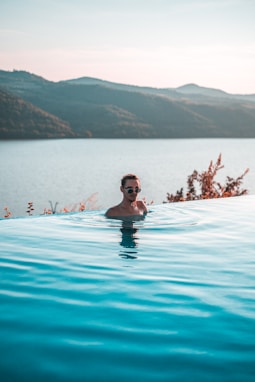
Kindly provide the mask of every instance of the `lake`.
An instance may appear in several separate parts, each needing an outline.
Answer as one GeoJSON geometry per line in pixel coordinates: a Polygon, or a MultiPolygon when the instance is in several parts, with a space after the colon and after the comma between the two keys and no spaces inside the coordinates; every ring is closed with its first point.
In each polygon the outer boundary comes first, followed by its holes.
{"type": "Polygon", "coordinates": [[[77,204],[90,198],[87,204],[87,208],[100,209],[105,209],[119,202],[121,198],[119,187],[121,176],[132,171],[141,177],[142,187],[141,197],[145,197],[148,202],[153,200],[155,204],[161,204],[166,198],[167,192],[174,193],[182,187],[186,187],[187,176],[195,169],[199,171],[207,169],[210,160],[216,161],[218,155],[222,152],[222,162],[226,167],[219,172],[218,181],[224,181],[227,175],[235,178],[243,173],[248,166],[251,170],[244,179],[243,188],[247,188],[250,194],[255,194],[255,139],[195,139],[173,140],[74,140],[4,141],[0,141],[0,207],[4,215],[4,206],[8,206],[14,216],[25,216],[28,202],[33,202],[36,215],[42,214],[44,209],[50,207],[49,201],[60,210],[65,207],[72,208],[77,204]]]}

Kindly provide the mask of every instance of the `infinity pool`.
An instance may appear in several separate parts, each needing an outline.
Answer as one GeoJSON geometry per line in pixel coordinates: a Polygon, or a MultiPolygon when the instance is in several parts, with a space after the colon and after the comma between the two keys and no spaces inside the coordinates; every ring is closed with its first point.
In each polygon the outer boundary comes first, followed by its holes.
{"type": "Polygon", "coordinates": [[[1,381],[145,381],[255,381],[255,195],[233,198],[150,206],[150,212],[144,220],[128,223],[104,218],[104,211],[86,211],[79,213],[0,220],[0,356],[0,371],[1,381]]]}

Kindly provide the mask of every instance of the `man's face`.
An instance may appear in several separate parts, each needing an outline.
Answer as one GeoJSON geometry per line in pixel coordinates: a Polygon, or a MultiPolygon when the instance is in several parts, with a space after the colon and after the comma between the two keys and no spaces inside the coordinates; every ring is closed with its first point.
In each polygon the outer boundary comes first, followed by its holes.
{"type": "Polygon", "coordinates": [[[137,180],[131,179],[127,179],[129,180],[126,180],[124,187],[121,187],[121,191],[123,192],[125,198],[126,198],[130,201],[135,201],[137,198],[140,188],[140,182],[137,180]]]}

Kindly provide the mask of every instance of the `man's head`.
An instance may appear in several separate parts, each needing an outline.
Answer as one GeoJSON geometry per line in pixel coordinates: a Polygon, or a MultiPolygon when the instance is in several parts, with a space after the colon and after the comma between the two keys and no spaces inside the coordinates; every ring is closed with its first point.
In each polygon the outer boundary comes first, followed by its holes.
{"type": "Polygon", "coordinates": [[[140,185],[140,179],[134,174],[126,174],[121,180],[121,186],[120,188],[123,193],[123,196],[131,201],[132,200],[136,200],[138,194],[141,190],[140,185]]]}
{"type": "Polygon", "coordinates": [[[140,184],[140,181],[138,177],[139,176],[137,176],[134,174],[127,174],[123,176],[121,180],[121,186],[124,187],[125,187],[127,181],[130,180],[135,180],[139,182],[140,184]]]}

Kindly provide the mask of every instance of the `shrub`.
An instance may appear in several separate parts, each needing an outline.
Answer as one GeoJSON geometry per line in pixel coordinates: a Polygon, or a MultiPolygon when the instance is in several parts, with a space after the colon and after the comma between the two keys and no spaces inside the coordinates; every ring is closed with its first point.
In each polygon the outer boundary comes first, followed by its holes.
{"type": "Polygon", "coordinates": [[[224,185],[222,185],[218,182],[215,179],[218,171],[224,167],[221,163],[221,154],[220,154],[215,164],[211,161],[209,165],[208,169],[200,173],[195,169],[192,174],[188,176],[187,183],[187,191],[185,196],[182,188],[174,194],[167,193],[167,200],[165,203],[177,202],[194,200],[205,199],[222,198],[227,197],[240,196],[248,193],[247,189],[241,190],[240,187],[243,181],[244,176],[248,173],[249,169],[247,168],[242,175],[235,179],[231,177],[227,176],[226,181],[224,185]],[[197,191],[196,187],[197,185],[200,187],[200,191],[197,191]]]}

